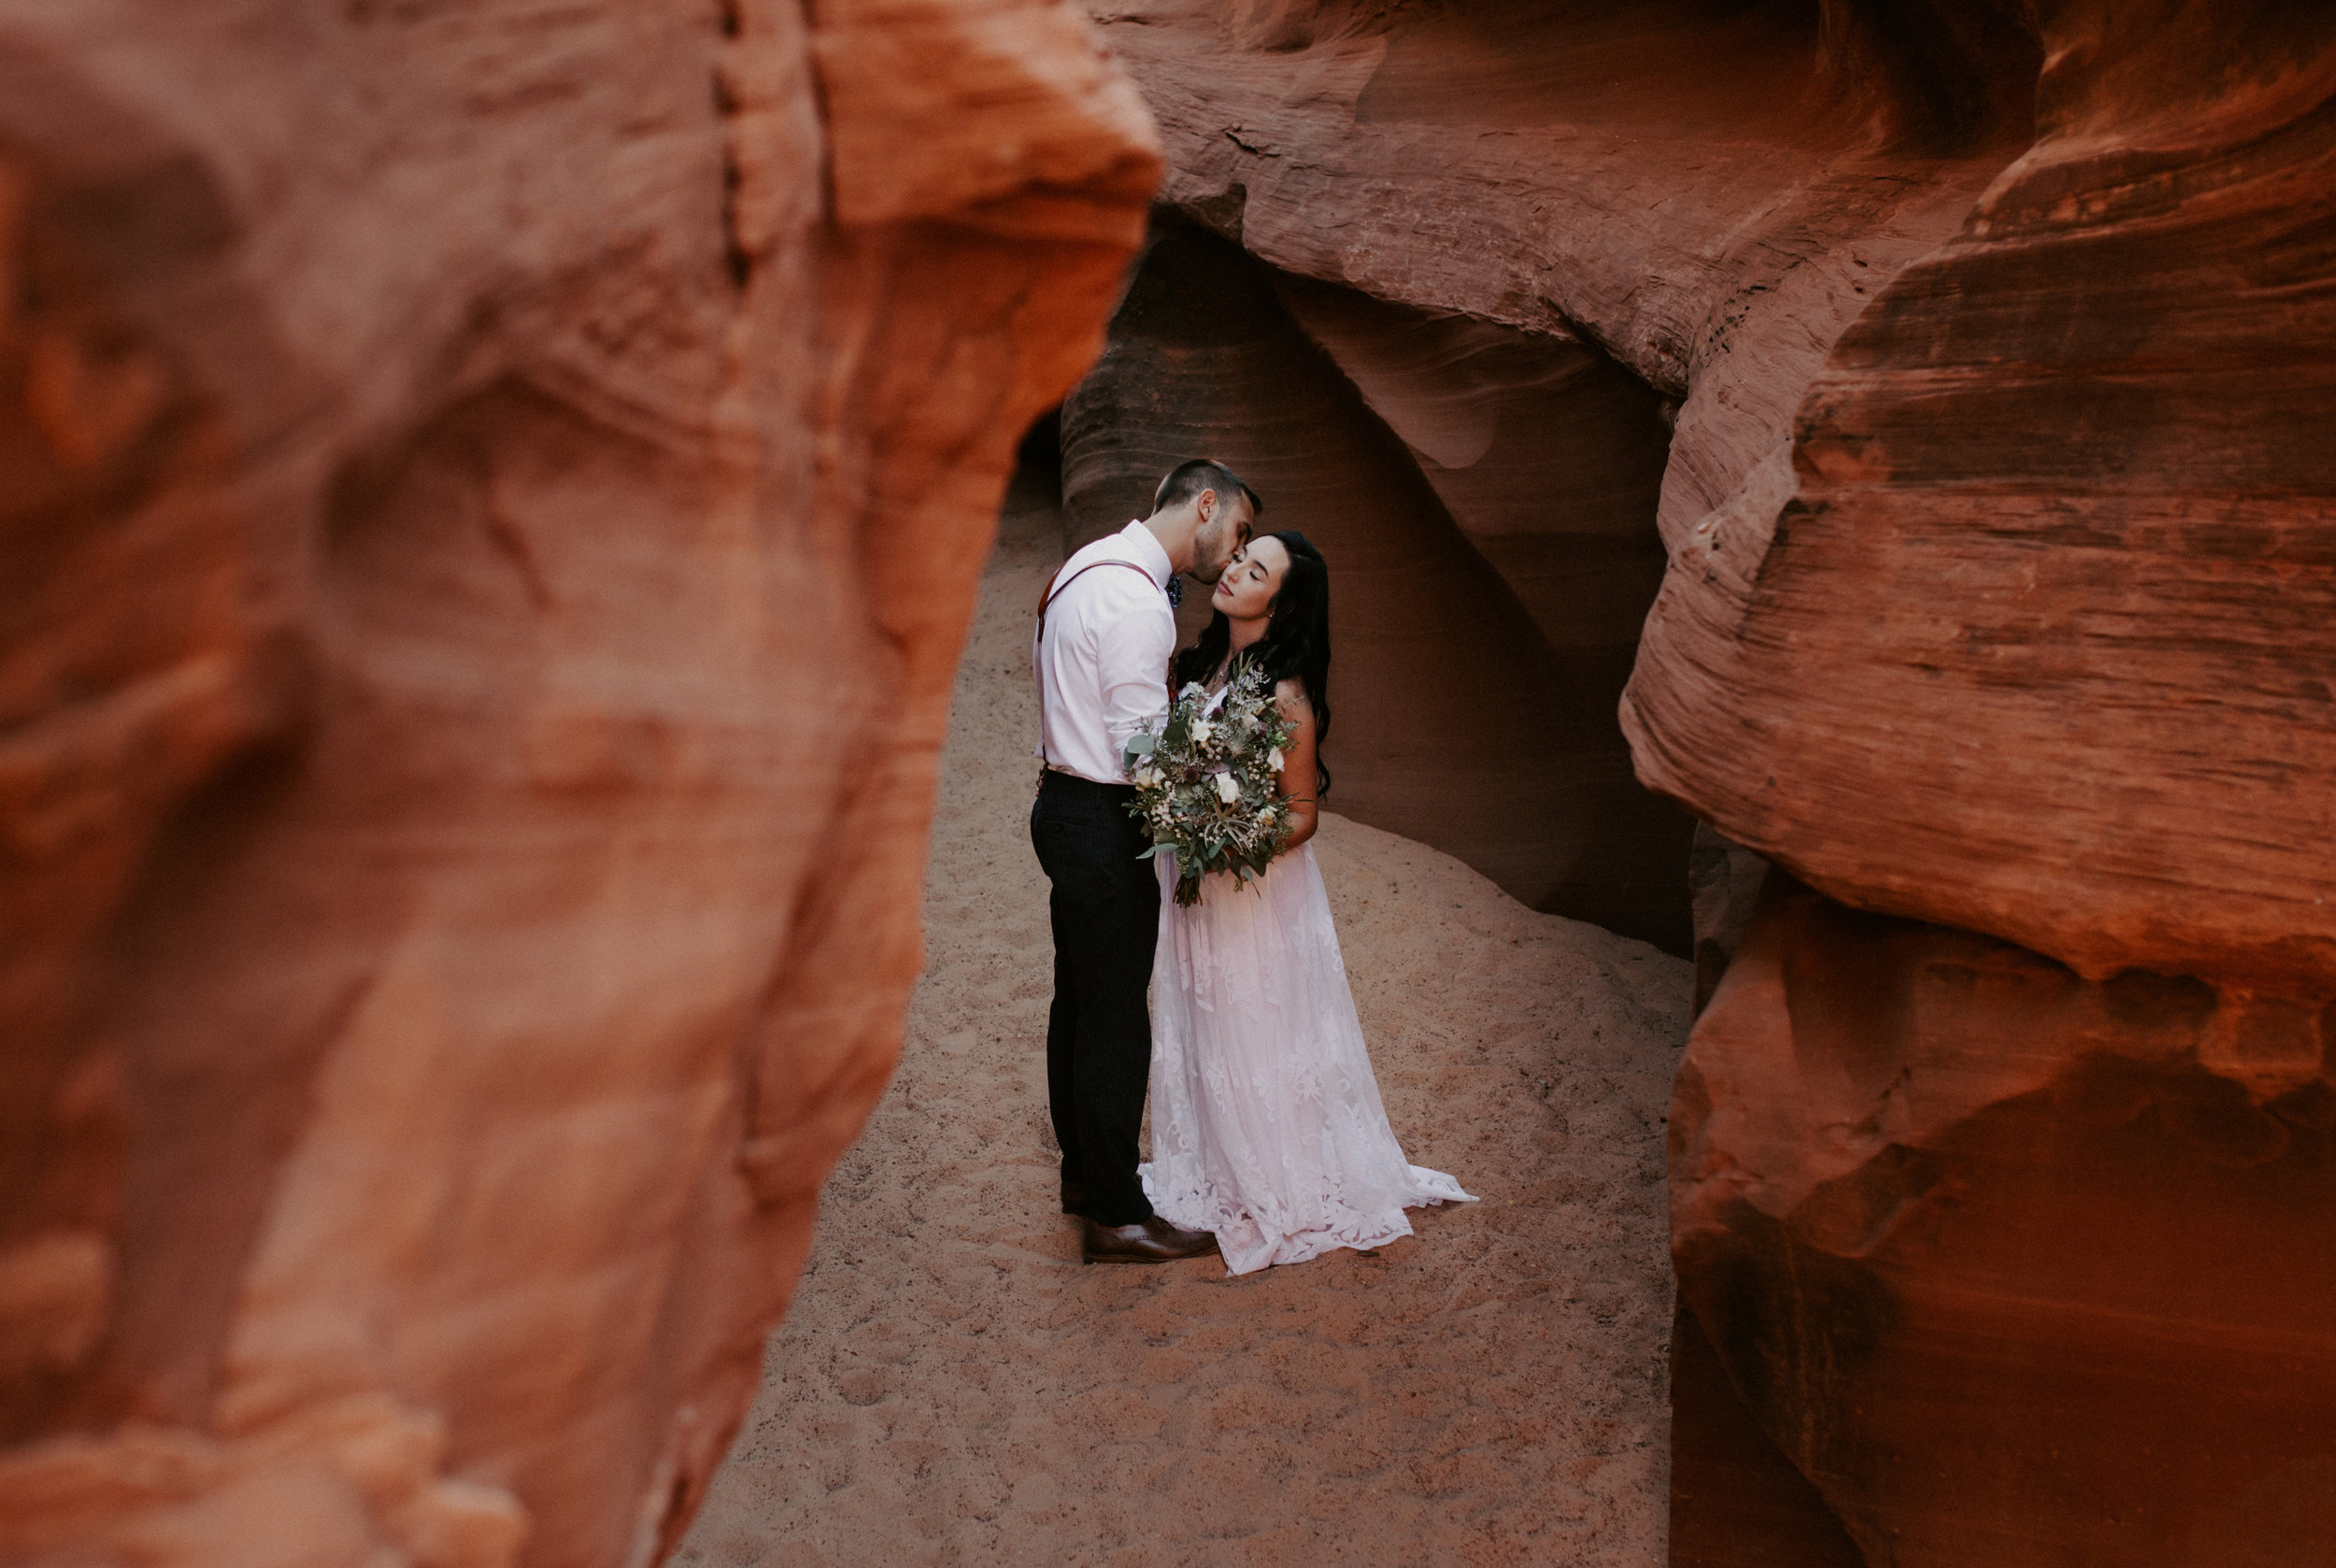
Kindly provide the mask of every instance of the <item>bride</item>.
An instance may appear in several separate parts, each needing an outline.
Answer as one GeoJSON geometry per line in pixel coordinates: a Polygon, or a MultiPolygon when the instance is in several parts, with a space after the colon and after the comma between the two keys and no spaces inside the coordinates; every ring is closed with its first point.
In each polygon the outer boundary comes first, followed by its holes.
{"type": "Polygon", "coordinates": [[[1364,1250],[1412,1233],[1405,1207],[1471,1199],[1451,1176],[1408,1163],[1383,1110],[1309,838],[1317,828],[1317,798],[1329,785],[1318,750],[1331,722],[1325,690],[1330,657],[1327,568],[1318,551],[1298,532],[1263,535],[1234,555],[1213,592],[1214,616],[1196,646],[1176,658],[1173,686],[1197,680],[1218,700],[1239,667],[1255,661],[1276,681],[1275,701],[1296,734],[1278,781],[1293,824],[1286,847],[1263,876],[1244,889],[1224,874],[1206,877],[1197,905],[1177,906],[1174,853],[1157,857],[1162,897],[1157,954],[1150,1090],[1153,1158],[1139,1173],[1158,1214],[1180,1228],[1214,1232],[1231,1274],[1305,1261],[1342,1246],[1364,1250]]]}

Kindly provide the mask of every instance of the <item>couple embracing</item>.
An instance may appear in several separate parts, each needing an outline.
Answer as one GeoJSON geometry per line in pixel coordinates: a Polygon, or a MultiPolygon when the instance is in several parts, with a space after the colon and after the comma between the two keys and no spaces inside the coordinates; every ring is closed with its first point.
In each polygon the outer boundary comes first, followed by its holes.
{"type": "Polygon", "coordinates": [[[1047,1043],[1051,1119],[1061,1150],[1062,1211],[1080,1218],[1087,1262],[1160,1262],[1219,1252],[1232,1274],[1304,1261],[1342,1246],[1364,1250],[1410,1233],[1405,1207],[1470,1198],[1449,1176],[1408,1164],[1382,1107],[1309,839],[1328,777],[1318,751],[1330,725],[1328,567],[1302,533],[1254,533],[1261,500],[1236,474],[1209,459],[1180,463],[1158,486],[1151,515],[1075,552],[1047,585],[1033,642],[1044,764],[1030,828],[1049,884],[1056,977],[1047,1043]],[[1291,733],[1275,787],[1289,828],[1267,871],[1245,884],[1223,873],[1204,877],[1197,903],[1178,905],[1174,853],[1146,859],[1152,834],[1130,809],[1137,794],[1123,764],[1130,737],[1159,730],[1175,691],[1191,684],[1218,703],[1246,670],[1261,670],[1291,733]],[[1177,654],[1174,614],[1179,574],[1213,586],[1211,620],[1195,647],[1177,654]],[[1152,1102],[1152,1160],[1142,1162],[1138,1145],[1147,1090],[1152,1102]]]}

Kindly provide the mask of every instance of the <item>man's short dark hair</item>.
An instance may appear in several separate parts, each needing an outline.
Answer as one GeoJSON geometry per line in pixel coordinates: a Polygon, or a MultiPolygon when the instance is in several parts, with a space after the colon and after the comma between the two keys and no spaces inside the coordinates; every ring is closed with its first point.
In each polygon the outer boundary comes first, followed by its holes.
{"type": "Polygon", "coordinates": [[[1161,481],[1154,497],[1153,511],[1157,513],[1193,499],[1204,491],[1213,491],[1222,502],[1237,492],[1248,500],[1253,516],[1261,515],[1264,505],[1255,491],[1233,471],[1213,459],[1191,459],[1177,465],[1161,481]]]}

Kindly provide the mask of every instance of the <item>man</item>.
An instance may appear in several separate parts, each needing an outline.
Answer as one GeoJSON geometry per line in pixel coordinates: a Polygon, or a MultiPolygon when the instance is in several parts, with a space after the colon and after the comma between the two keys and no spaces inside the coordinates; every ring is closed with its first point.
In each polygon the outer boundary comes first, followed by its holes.
{"type": "Polygon", "coordinates": [[[1161,1262],[1217,1251],[1211,1233],[1181,1230],[1156,1217],[1138,1179],[1138,1142],[1152,1052],[1147,994],[1156,943],[1161,896],[1146,832],[1126,809],[1135,793],[1124,772],[1123,744],[1165,718],[1168,667],[1175,645],[1172,583],[1179,573],[1214,585],[1247,538],[1261,503],[1238,475],[1213,460],[1193,460],[1174,468],[1157,488],[1151,515],[1075,552],[1049,583],[1033,637],[1033,671],[1039,686],[1044,768],[1031,820],[1033,841],[1049,881],[1056,980],[1047,1041],[1050,1110],[1061,1150],[1062,1212],[1081,1217],[1087,1262],[1161,1262]]]}

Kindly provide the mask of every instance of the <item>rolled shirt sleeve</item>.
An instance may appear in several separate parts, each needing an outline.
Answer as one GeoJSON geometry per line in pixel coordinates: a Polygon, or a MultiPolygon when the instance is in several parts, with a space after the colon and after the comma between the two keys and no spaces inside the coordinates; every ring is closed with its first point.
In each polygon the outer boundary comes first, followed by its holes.
{"type": "Polygon", "coordinates": [[[1105,620],[1099,633],[1097,646],[1098,673],[1105,732],[1115,763],[1124,756],[1125,743],[1136,734],[1158,731],[1168,711],[1167,674],[1175,648],[1175,625],[1163,598],[1148,596],[1105,620]]]}

